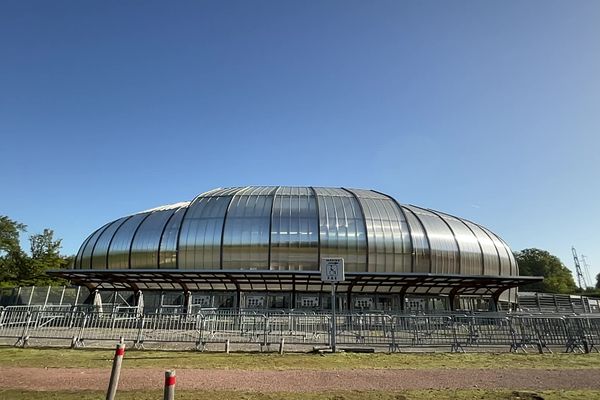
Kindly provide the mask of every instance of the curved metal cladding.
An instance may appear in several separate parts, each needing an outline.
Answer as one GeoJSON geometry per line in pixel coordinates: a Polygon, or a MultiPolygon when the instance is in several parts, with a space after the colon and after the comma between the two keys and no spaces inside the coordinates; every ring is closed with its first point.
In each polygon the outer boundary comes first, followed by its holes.
{"type": "Polygon", "coordinates": [[[460,273],[468,275],[480,275],[482,272],[482,267],[484,263],[483,251],[480,243],[477,237],[471,228],[464,221],[452,216],[437,212],[435,213],[441,218],[442,218],[452,231],[456,239],[460,252],[460,273]]]}
{"type": "Polygon", "coordinates": [[[183,206],[190,204],[186,202],[150,210],[147,216],[138,227],[132,242],[130,250],[130,268],[148,268],[148,266],[159,266],[159,251],[162,237],[167,224],[176,212],[183,206]]]}
{"type": "Polygon", "coordinates": [[[91,261],[91,269],[106,269],[108,266],[108,252],[115,233],[120,227],[125,222],[132,217],[123,217],[113,222],[108,226],[106,227],[92,246],[91,261]]]}
{"type": "Polygon", "coordinates": [[[412,250],[412,265],[411,272],[420,273],[427,273],[431,272],[432,263],[429,239],[423,224],[413,211],[412,211],[405,206],[399,206],[407,220],[410,231],[412,250]]]}
{"type": "Polygon", "coordinates": [[[310,188],[286,187],[278,187],[273,199],[273,209],[271,214],[270,245],[270,269],[277,270],[318,270],[319,258],[318,246],[319,240],[319,220],[317,210],[317,202],[314,193],[310,188]]]}
{"type": "Polygon", "coordinates": [[[222,249],[222,269],[269,269],[269,253],[271,213],[274,193],[276,189],[272,187],[249,187],[238,191],[232,198],[228,208],[223,230],[222,249]]]}
{"type": "Polygon", "coordinates": [[[320,257],[344,257],[347,272],[389,273],[415,273],[518,276],[518,267],[510,249],[498,236],[478,224],[440,212],[411,205],[400,205],[395,199],[382,193],[361,189],[294,187],[269,187],[251,186],[211,190],[196,197],[193,201],[161,207],[118,219],[103,226],[86,238],[78,252],[74,265],[80,269],[153,269],[232,270],[239,269],[262,270],[318,270],[320,257]]]}
{"type": "Polygon", "coordinates": [[[94,244],[95,244],[98,238],[106,227],[112,223],[108,223],[103,226],[92,233],[84,242],[80,248],[76,257],[74,265],[76,269],[87,269],[91,268],[91,256],[94,244]]]}
{"type": "Polygon", "coordinates": [[[162,233],[160,240],[159,253],[159,269],[173,269],[177,267],[177,255],[178,247],[177,249],[178,238],[181,231],[181,225],[183,218],[188,210],[188,206],[182,207],[176,210],[167,221],[162,233]]]}
{"type": "Polygon", "coordinates": [[[360,204],[365,220],[368,249],[368,272],[384,272],[411,271],[412,265],[411,249],[412,249],[410,233],[407,221],[402,211],[392,199],[381,194],[366,190],[356,189],[348,189],[349,192],[353,193],[360,204]]]}
{"type": "Polygon", "coordinates": [[[198,196],[190,205],[183,217],[177,243],[178,254],[177,267],[181,269],[221,269],[221,254],[223,230],[228,207],[234,194],[241,189],[231,189],[217,190],[198,196]]]}
{"type": "Polygon", "coordinates": [[[148,213],[134,214],[122,224],[120,226],[114,234],[109,247],[107,260],[109,269],[124,269],[129,268],[130,262],[129,252],[136,232],[141,223],[151,214],[148,213]]]}
{"type": "Polygon", "coordinates": [[[519,275],[519,271],[518,264],[516,260],[512,251],[506,242],[497,236],[503,245],[506,252],[507,252],[510,265],[510,274],[511,276],[515,276],[519,275]]]}
{"type": "Polygon", "coordinates": [[[353,194],[343,189],[325,188],[314,188],[317,196],[320,232],[320,257],[344,257],[345,270],[349,272],[367,272],[367,240],[365,220],[358,202],[353,194]]]}
{"type": "Polygon", "coordinates": [[[498,275],[509,275],[512,268],[512,262],[514,261],[514,257],[512,256],[512,252],[506,248],[503,242],[493,233],[486,228],[482,227],[483,230],[489,235],[493,242],[498,252],[500,263],[500,269],[498,275]]]}

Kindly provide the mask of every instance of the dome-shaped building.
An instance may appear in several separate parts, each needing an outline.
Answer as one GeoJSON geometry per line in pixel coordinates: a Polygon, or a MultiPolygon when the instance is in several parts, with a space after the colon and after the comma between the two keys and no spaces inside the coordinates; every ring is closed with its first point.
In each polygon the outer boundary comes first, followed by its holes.
{"type": "MultiPolygon", "coordinates": [[[[82,243],[71,271],[57,271],[56,274],[94,289],[115,289],[139,291],[177,291],[186,293],[187,304],[197,303],[204,306],[311,308],[329,307],[327,300],[329,285],[320,283],[319,262],[324,257],[343,257],[347,280],[338,287],[339,307],[347,309],[398,309],[426,307],[449,308],[468,307],[466,300],[488,298],[497,301],[502,293],[532,280],[518,275],[518,267],[510,249],[496,234],[475,223],[437,211],[399,203],[390,196],[372,190],[311,187],[266,187],[253,186],[211,190],[190,201],[157,208],[117,219],[96,230],[82,243]]],[[[514,297],[514,291],[502,297],[508,302],[514,297]]]]}

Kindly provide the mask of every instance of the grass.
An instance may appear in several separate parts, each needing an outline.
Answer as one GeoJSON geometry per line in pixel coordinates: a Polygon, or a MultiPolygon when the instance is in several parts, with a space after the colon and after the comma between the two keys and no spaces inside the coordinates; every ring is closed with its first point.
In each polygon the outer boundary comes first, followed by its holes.
{"type": "MultiPolygon", "coordinates": [[[[194,399],[211,400],[273,400],[277,399],[294,400],[438,400],[446,399],[463,400],[483,399],[488,400],[560,400],[577,400],[584,399],[589,400],[600,399],[600,391],[581,390],[557,391],[541,391],[537,392],[502,390],[458,390],[454,391],[436,390],[413,390],[409,391],[346,391],[315,393],[266,393],[222,391],[176,391],[176,400],[190,400],[194,399]]],[[[0,389],[0,399],[7,400],[93,400],[105,398],[105,392],[45,392],[4,390],[0,389]]],[[[118,394],[119,400],[153,400],[162,398],[162,392],[156,391],[141,391],[129,392],[125,391],[118,394]]]]}
{"type": "MultiPolygon", "coordinates": [[[[553,354],[469,353],[458,354],[444,353],[417,354],[413,353],[388,353],[360,354],[344,353],[323,355],[305,354],[291,354],[281,355],[270,353],[213,353],[162,351],[144,351],[127,350],[124,362],[129,368],[153,368],[176,369],[192,368],[207,369],[280,370],[392,369],[455,369],[459,368],[528,369],[600,369],[600,353],[587,354],[557,353],[553,354]]],[[[111,368],[113,350],[101,350],[49,348],[43,349],[24,349],[9,347],[0,347],[0,365],[4,367],[80,368],[111,368]]]]}

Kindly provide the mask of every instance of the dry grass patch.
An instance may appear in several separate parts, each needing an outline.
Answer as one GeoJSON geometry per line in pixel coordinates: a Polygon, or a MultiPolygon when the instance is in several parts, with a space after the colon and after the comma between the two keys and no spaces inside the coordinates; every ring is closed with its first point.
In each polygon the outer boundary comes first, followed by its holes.
{"type": "MultiPolygon", "coordinates": [[[[393,353],[358,354],[344,353],[323,355],[307,354],[287,354],[282,356],[274,353],[203,353],[191,351],[144,351],[128,350],[125,356],[125,362],[128,368],[203,369],[281,370],[304,369],[309,370],[374,369],[467,369],[471,368],[496,369],[581,369],[600,368],[600,353],[587,354],[557,353],[553,354],[469,353],[460,354],[442,353],[417,354],[413,353],[393,353]]],[[[45,349],[2,347],[0,351],[0,365],[6,367],[89,368],[110,368],[114,350],[102,350],[49,348],[45,349]]]]}

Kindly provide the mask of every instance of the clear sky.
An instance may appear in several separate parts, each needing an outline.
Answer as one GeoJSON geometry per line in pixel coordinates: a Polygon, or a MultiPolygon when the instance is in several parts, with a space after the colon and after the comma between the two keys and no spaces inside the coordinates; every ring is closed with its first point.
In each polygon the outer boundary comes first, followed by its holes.
{"type": "Polygon", "coordinates": [[[502,236],[514,250],[537,247],[551,251],[572,268],[571,245],[587,256],[594,275],[600,271],[600,169],[597,162],[600,145],[600,1],[558,1],[292,1],[49,1],[5,0],[0,3],[0,212],[28,225],[29,234],[52,228],[63,241],[65,254],[75,253],[86,236],[105,222],[133,212],[190,199],[214,187],[246,185],[296,185],[356,187],[383,191],[403,202],[446,211],[479,222],[502,236]]]}

